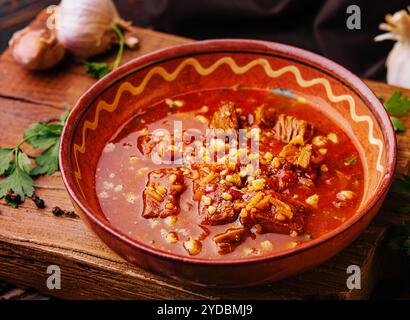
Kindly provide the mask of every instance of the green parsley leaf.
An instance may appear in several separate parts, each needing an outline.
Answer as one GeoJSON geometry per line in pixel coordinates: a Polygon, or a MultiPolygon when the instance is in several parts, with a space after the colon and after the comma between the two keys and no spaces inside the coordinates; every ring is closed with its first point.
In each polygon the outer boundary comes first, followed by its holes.
{"type": "Polygon", "coordinates": [[[410,108],[410,99],[403,95],[401,91],[397,91],[393,93],[393,94],[384,104],[387,110],[391,115],[398,116],[402,116],[406,115],[410,108]]]}
{"type": "Polygon", "coordinates": [[[63,128],[63,124],[53,124],[37,123],[31,125],[24,133],[23,137],[25,141],[35,148],[43,149],[48,148],[56,143],[60,136],[63,128]]]}
{"type": "Polygon", "coordinates": [[[392,122],[394,129],[395,132],[403,132],[405,131],[405,127],[403,123],[396,117],[394,116],[390,116],[390,118],[392,122]]]}
{"type": "Polygon", "coordinates": [[[67,118],[70,113],[70,111],[72,110],[68,109],[60,116],[60,123],[63,127],[65,123],[67,119],[67,118]]]}
{"type": "Polygon", "coordinates": [[[27,162],[28,157],[24,153],[24,156],[21,156],[22,152],[18,149],[15,149],[15,159],[11,168],[9,174],[2,182],[0,186],[0,198],[4,197],[10,189],[21,197],[21,201],[24,201],[25,196],[32,196],[34,193],[34,182],[26,170],[28,169],[27,162]]]}
{"type": "Polygon", "coordinates": [[[401,91],[395,91],[387,101],[383,102],[386,109],[390,116],[395,132],[403,132],[406,130],[404,125],[402,121],[396,117],[399,116],[405,116],[410,109],[410,99],[403,95],[401,91]]]}
{"type": "Polygon", "coordinates": [[[69,113],[69,109],[61,115],[60,119],[52,123],[37,123],[33,124],[24,132],[22,141],[15,148],[0,148],[0,176],[5,176],[4,180],[0,183],[0,198],[4,198],[4,200],[9,206],[17,207],[24,200],[26,196],[33,196],[34,192],[34,182],[32,176],[47,174],[51,175],[59,169],[58,157],[59,151],[60,138],[64,125],[69,113]],[[20,150],[20,146],[25,142],[38,149],[43,149],[43,152],[38,155],[34,158],[36,165],[32,170],[31,160],[28,155],[20,150]],[[16,197],[12,197],[8,192],[12,192],[16,197]]]}
{"type": "Polygon", "coordinates": [[[0,148],[0,175],[2,175],[11,168],[11,164],[13,149],[9,148],[0,148]]]}
{"type": "Polygon", "coordinates": [[[59,169],[59,160],[58,156],[59,152],[59,138],[54,144],[42,153],[35,158],[36,166],[31,170],[30,175],[34,176],[46,174],[51,175],[59,169]]]}
{"type": "Polygon", "coordinates": [[[84,61],[84,66],[85,64],[87,74],[88,74],[97,79],[100,79],[106,75],[110,72],[110,65],[107,63],[101,63],[84,61]]]}
{"type": "Polygon", "coordinates": [[[25,173],[29,173],[31,169],[31,162],[29,158],[25,153],[21,152],[19,152],[18,155],[18,165],[25,173]]]}

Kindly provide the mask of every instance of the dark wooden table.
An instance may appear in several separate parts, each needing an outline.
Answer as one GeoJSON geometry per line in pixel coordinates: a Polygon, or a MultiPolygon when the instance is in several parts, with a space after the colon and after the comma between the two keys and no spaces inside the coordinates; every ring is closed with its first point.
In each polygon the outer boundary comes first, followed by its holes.
{"type": "MultiPolygon", "coordinates": [[[[390,254],[384,250],[383,242],[390,223],[400,220],[400,216],[391,213],[387,204],[375,220],[352,245],[329,261],[314,269],[284,281],[265,286],[236,290],[201,288],[186,285],[154,275],[124,261],[104,245],[83,223],[80,219],[54,216],[51,212],[52,207],[57,206],[69,210],[73,209],[61,180],[60,173],[35,180],[39,196],[45,199],[48,208],[41,210],[37,209],[31,201],[27,201],[17,210],[0,202],[0,279],[21,286],[35,288],[45,294],[63,298],[172,299],[293,299],[316,298],[365,299],[370,297],[375,286],[392,260],[385,257],[390,254]],[[362,290],[351,290],[346,287],[346,267],[352,264],[360,265],[362,272],[362,290]],[[47,268],[51,264],[60,265],[62,273],[62,289],[49,291],[46,286],[47,268]]],[[[83,66],[68,62],[52,70],[39,73],[28,72],[15,64],[7,49],[0,58],[0,143],[2,147],[12,146],[18,142],[24,130],[33,122],[44,121],[58,117],[64,110],[73,106],[77,100],[95,81],[84,73],[83,66]]],[[[141,48],[137,51],[125,51],[124,62],[154,50],[186,42],[191,40],[140,28],[141,48]]],[[[398,173],[408,173],[410,160],[410,130],[398,136],[399,150],[398,173]]],[[[367,81],[368,85],[380,96],[386,98],[397,89],[382,83],[367,81]]],[[[113,54],[108,54],[100,59],[113,60],[113,54]]],[[[17,296],[21,293],[17,289],[7,294],[17,296]]],[[[410,127],[410,117],[403,121],[410,127]]],[[[30,297],[30,292],[22,292],[23,296],[30,297]]],[[[2,286],[0,294],[9,287],[2,286]]],[[[410,91],[402,90],[409,97],[410,91]]],[[[42,23],[42,18],[33,23],[42,23]]]]}

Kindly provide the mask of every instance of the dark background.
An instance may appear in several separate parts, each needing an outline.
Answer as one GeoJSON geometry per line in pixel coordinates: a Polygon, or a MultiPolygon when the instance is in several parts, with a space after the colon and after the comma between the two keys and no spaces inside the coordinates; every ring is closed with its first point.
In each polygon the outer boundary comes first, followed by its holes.
{"type": "MultiPolygon", "coordinates": [[[[276,41],[298,46],[323,55],[341,64],[363,78],[385,81],[385,59],[393,44],[392,40],[376,44],[372,38],[381,32],[377,27],[387,13],[394,13],[410,4],[408,0],[355,0],[234,0],[114,0],[123,19],[132,20],[137,25],[196,39],[225,38],[249,38],[276,41]],[[350,4],[358,5],[361,10],[361,30],[349,30],[346,26],[347,15],[346,10],[350,4]]],[[[13,32],[25,26],[43,8],[51,4],[58,4],[59,0],[0,0],[0,51],[4,50],[13,32]]]]}

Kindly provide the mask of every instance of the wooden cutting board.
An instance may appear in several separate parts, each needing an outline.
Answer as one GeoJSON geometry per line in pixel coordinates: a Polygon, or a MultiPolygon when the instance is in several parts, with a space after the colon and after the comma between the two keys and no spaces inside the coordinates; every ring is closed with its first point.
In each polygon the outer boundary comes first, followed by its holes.
{"type": "MultiPolygon", "coordinates": [[[[29,199],[18,209],[14,209],[0,202],[0,279],[22,286],[33,287],[46,294],[58,297],[83,299],[98,298],[130,299],[134,298],[155,299],[291,299],[318,298],[359,299],[368,298],[381,274],[386,261],[383,257],[383,242],[389,222],[398,218],[385,207],[377,218],[352,245],[329,261],[314,269],[284,281],[265,286],[242,289],[210,289],[184,285],[147,272],[126,262],[108,248],[77,218],[55,217],[51,211],[55,205],[67,210],[73,210],[59,173],[52,176],[42,177],[36,181],[37,194],[46,201],[47,208],[39,211],[29,199]],[[360,266],[362,271],[362,290],[350,290],[346,287],[347,267],[353,264],[360,266]],[[61,269],[61,290],[48,290],[46,284],[48,265],[58,265],[61,269]]],[[[35,73],[24,70],[13,61],[10,51],[6,50],[0,58],[0,147],[14,146],[20,139],[24,130],[32,123],[57,118],[65,109],[73,107],[77,99],[96,81],[86,75],[82,66],[69,61],[50,71],[35,73]]],[[[191,40],[139,28],[141,47],[135,51],[126,50],[124,62],[133,58],[155,50],[187,42],[191,40]]],[[[408,173],[410,159],[410,130],[398,136],[399,150],[398,173],[408,173]]],[[[397,88],[367,80],[368,85],[381,97],[387,98],[397,88]]],[[[101,60],[113,60],[114,54],[108,54],[101,60]]],[[[410,129],[410,117],[403,121],[410,129]]],[[[402,90],[409,97],[410,91],[402,90]]],[[[41,23],[42,17],[33,23],[41,23]]]]}

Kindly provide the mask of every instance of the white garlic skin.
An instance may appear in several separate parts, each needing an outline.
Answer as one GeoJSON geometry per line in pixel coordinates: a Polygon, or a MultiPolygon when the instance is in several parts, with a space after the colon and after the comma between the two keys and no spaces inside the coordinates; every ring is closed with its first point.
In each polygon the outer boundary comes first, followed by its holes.
{"type": "Polygon", "coordinates": [[[65,54],[65,49],[57,40],[53,31],[46,29],[36,29],[26,28],[15,33],[9,43],[13,58],[25,68],[31,70],[43,70],[48,69],[54,66],[62,60],[65,54]]]}
{"type": "Polygon", "coordinates": [[[387,80],[388,84],[410,89],[410,43],[406,42],[397,42],[389,54],[386,61],[387,73],[387,80]]]}
{"type": "Polygon", "coordinates": [[[71,54],[80,59],[85,59],[99,54],[109,49],[112,43],[116,38],[115,32],[112,28],[113,23],[116,23],[121,20],[115,7],[111,0],[62,0],[57,13],[56,18],[57,37],[59,41],[71,54]]]}
{"type": "Polygon", "coordinates": [[[410,6],[409,8],[397,12],[392,15],[390,14],[386,15],[385,23],[380,24],[379,28],[382,30],[387,32],[376,37],[375,40],[377,41],[392,40],[397,41],[388,56],[386,61],[387,73],[387,81],[389,84],[406,88],[410,88],[410,6]]]}

